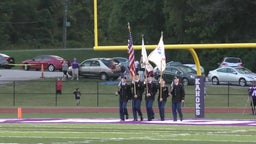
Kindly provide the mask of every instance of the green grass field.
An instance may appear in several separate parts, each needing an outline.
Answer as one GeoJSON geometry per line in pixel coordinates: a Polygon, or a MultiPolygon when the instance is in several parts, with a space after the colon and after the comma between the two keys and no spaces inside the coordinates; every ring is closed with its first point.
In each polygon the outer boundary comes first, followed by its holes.
{"type": "Polygon", "coordinates": [[[255,137],[256,129],[253,127],[226,127],[218,126],[214,127],[206,126],[183,126],[161,125],[147,125],[115,124],[117,125],[109,124],[41,124],[0,124],[0,134],[1,144],[71,144],[83,144],[87,143],[92,144],[98,144],[102,143],[107,144],[157,144],[155,143],[164,144],[217,144],[252,144],[256,142],[255,137]]]}

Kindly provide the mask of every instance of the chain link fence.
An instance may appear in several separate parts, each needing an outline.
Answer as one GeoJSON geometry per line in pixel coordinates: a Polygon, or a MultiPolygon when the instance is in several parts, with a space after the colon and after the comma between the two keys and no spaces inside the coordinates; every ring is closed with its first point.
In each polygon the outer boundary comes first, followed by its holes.
{"type": "MultiPolygon", "coordinates": [[[[117,89],[118,81],[97,81],[99,80],[91,81],[75,81],[64,81],[62,88],[62,94],[56,94],[56,88],[54,80],[34,80],[32,81],[1,81],[0,88],[0,107],[72,107],[76,106],[75,98],[73,92],[76,88],[80,88],[81,94],[82,92],[81,101],[79,107],[118,107],[118,96],[114,96],[117,89]]],[[[212,85],[207,83],[206,86],[205,107],[246,107],[248,104],[248,87],[243,87],[231,85],[212,85]]],[[[188,107],[194,107],[194,85],[190,86],[185,86],[186,95],[185,106],[188,107]]],[[[170,96],[168,99],[168,103],[172,102],[170,96]]],[[[157,103],[155,102],[154,106],[157,107],[157,103]]],[[[142,107],[144,104],[144,100],[143,98],[142,107]]]]}

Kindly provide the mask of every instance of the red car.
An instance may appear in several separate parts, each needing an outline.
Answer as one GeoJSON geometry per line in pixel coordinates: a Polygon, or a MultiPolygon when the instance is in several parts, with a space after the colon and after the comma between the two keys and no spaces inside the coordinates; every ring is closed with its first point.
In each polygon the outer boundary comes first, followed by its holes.
{"type": "Polygon", "coordinates": [[[62,68],[62,64],[64,60],[65,59],[59,56],[53,55],[40,55],[33,58],[34,59],[29,59],[22,62],[22,64],[28,64],[23,66],[24,70],[34,69],[37,70],[41,70],[42,64],[43,64],[44,69],[46,69],[51,72],[56,70],[60,70],[61,72],[62,68]]]}

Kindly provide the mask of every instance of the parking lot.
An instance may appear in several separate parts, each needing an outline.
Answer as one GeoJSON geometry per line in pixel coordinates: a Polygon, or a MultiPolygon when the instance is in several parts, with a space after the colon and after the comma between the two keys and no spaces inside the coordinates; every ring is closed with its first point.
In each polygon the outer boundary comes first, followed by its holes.
{"type": "Polygon", "coordinates": [[[61,77],[62,77],[62,72],[52,72],[44,71],[43,73],[40,71],[26,71],[22,70],[8,69],[0,69],[0,83],[3,83],[9,81],[26,80],[40,79],[43,75],[44,78],[61,77]]]}

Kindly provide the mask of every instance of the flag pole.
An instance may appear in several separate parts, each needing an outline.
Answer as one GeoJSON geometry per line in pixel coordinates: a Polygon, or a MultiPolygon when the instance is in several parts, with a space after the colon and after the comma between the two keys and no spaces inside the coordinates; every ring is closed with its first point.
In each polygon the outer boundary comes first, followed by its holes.
{"type": "MultiPolygon", "coordinates": [[[[162,101],[162,79],[163,81],[162,76],[163,73],[162,68],[163,70],[162,65],[162,58],[161,60],[161,64],[160,67],[161,65],[160,76],[160,101],[162,101]]],[[[161,38],[163,38],[163,30],[161,33],[161,38]]]]}
{"type": "MultiPolygon", "coordinates": [[[[160,101],[162,101],[162,80],[164,80],[162,79],[162,70],[160,71],[160,80],[159,80],[159,83],[160,83],[160,89],[159,89],[160,90],[160,101]]],[[[161,65],[162,65],[162,61],[161,61],[161,65]]],[[[161,69],[163,69],[161,68],[161,69]]],[[[162,67],[162,66],[161,67],[162,67]]]]}
{"type": "MultiPolygon", "coordinates": [[[[136,94],[136,87],[134,75],[133,73],[132,75],[130,71],[130,76],[132,77],[132,81],[134,81],[133,85],[134,87],[134,97],[136,94]]],[[[130,36],[131,34],[131,29],[129,21],[127,25],[128,25],[128,29],[130,36]]],[[[133,70],[134,68],[134,63],[133,65],[133,70]]],[[[133,44],[132,43],[132,45],[133,45],[133,44]]],[[[130,55],[130,54],[129,53],[129,55],[130,55]]]]}
{"type": "MultiPolygon", "coordinates": [[[[145,77],[146,81],[146,96],[148,94],[148,90],[147,77],[148,77],[147,72],[147,63],[145,63],[143,62],[145,66],[144,71],[146,78],[145,77]]],[[[142,38],[143,44],[144,46],[144,35],[142,33],[142,38]]]]}

